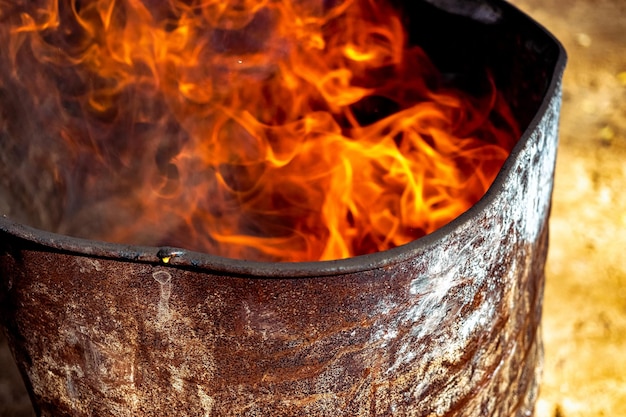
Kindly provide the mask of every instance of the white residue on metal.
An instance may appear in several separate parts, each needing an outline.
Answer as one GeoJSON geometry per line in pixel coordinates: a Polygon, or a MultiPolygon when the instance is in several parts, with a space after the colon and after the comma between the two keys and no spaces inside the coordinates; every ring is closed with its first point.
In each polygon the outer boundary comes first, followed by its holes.
{"type": "MultiPolygon", "coordinates": [[[[492,262],[498,255],[498,250],[487,250],[480,256],[473,254],[472,245],[477,241],[475,237],[466,242],[462,242],[460,248],[449,252],[442,250],[432,254],[428,274],[415,277],[409,284],[408,293],[412,300],[409,307],[399,314],[397,320],[393,322],[393,328],[387,328],[385,332],[397,334],[400,328],[410,328],[408,335],[397,352],[388,373],[392,373],[401,366],[413,362],[417,356],[433,355],[432,352],[421,351],[418,341],[428,337],[440,340],[440,349],[435,354],[446,355],[445,359],[454,362],[459,358],[473,333],[486,323],[484,315],[492,316],[494,310],[493,305],[488,295],[478,311],[474,312],[469,318],[459,317],[461,306],[473,302],[477,289],[473,285],[486,281],[488,272],[485,266],[492,262]],[[457,316],[459,323],[457,331],[453,333],[445,333],[443,323],[457,320],[457,316]],[[447,299],[453,289],[465,294],[463,301],[447,299]],[[459,263],[458,259],[465,259],[466,263],[459,263]]],[[[500,231],[499,225],[493,225],[491,233],[483,238],[481,245],[498,249],[499,244],[498,236],[500,231]]],[[[389,308],[388,301],[380,310],[389,308]]]]}
{"type": "Polygon", "coordinates": [[[160,297],[158,305],[158,318],[159,322],[164,322],[170,319],[171,315],[169,304],[169,300],[172,291],[171,274],[165,271],[155,271],[152,275],[155,280],[159,283],[160,289],[160,297]]]}
{"type": "Polygon", "coordinates": [[[176,374],[174,372],[171,376],[171,385],[174,389],[175,391],[180,392],[182,391],[184,387],[184,383],[183,379],[179,376],[176,374]]]}
{"type": "Polygon", "coordinates": [[[387,346],[387,341],[388,341],[397,337],[398,333],[397,329],[391,328],[383,329],[381,328],[377,330],[372,339],[373,342],[381,341],[381,347],[387,346]]]}
{"type": "Polygon", "coordinates": [[[198,395],[202,407],[204,412],[204,417],[209,417],[211,414],[216,400],[205,392],[201,385],[197,386],[198,395]]]}
{"type": "Polygon", "coordinates": [[[76,262],[79,266],[79,271],[82,273],[100,272],[104,270],[99,260],[79,257],[77,257],[76,262]]]}
{"type": "Polygon", "coordinates": [[[467,340],[477,329],[482,328],[490,322],[493,316],[494,312],[494,307],[492,303],[484,303],[479,309],[475,311],[468,317],[463,320],[459,329],[459,333],[462,338],[463,339],[467,340]]]}
{"type": "MultiPolygon", "coordinates": [[[[541,220],[546,218],[548,214],[550,205],[550,197],[553,189],[554,161],[556,157],[557,143],[550,139],[558,136],[558,123],[550,123],[542,129],[538,129],[535,133],[537,140],[533,141],[534,146],[531,148],[529,157],[535,157],[541,155],[544,161],[529,172],[527,196],[526,212],[524,219],[526,223],[525,236],[529,241],[535,241],[540,231],[539,227],[543,224],[541,220]]],[[[560,100],[553,100],[551,104],[552,110],[547,114],[558,114],[560,106],[560,100]]]]}

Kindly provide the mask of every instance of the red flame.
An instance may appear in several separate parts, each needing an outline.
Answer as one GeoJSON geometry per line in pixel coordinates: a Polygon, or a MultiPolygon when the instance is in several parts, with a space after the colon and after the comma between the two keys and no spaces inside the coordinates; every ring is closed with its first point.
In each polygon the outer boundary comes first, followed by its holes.
{"type": "Polygon", "coordinates": [[[414,240],[441,227],[478,202],[491,183],[520,134],[508,108],[494,87],[481,98],[445,86],[444,80],[420,48],[408,45],[399,13],[383,2],[371,0],[322,1],[318,0],[91,0],[41,0],[0,6],[0,40],[9,47],[4,55],[10,67],[6,77],[29,93],[33,117],[41,121],[61,152],[55,174],[65,193],[65,215],[56,228],[59,232],[124,243],[179,246],[234,258],[280,261],[339,259],[392,248],[414,240]]]}

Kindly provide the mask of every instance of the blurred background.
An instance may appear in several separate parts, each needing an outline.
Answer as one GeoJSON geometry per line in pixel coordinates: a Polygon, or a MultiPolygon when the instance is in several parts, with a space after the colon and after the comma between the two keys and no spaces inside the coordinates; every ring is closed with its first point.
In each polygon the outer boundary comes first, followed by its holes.
{"type": "MultiPolygon", "coordinates": [[[[626,0],[511,0],[514,4],[541,23],[563,43],[570,57],[565,75],[559,152],[555,182],[545,298],[543,328],[545,348],[544,376],[535,415],[539,417],[626,416],[626,0]]],[[[31,406],[3,337],[0,334],[0,417],[33,416],[31,406]]]]}

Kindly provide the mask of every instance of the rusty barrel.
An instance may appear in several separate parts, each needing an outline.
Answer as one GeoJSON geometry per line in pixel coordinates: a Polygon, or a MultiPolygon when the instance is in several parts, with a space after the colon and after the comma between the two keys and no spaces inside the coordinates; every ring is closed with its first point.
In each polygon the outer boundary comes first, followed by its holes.
{"type": "Polygon", "coordinates": [[[38,416],[56,416],[526,416],[532,414],[541,368],[540,325],[550,206],[556,150],[562,74],[566,55],[555,38],[512,6],[501,1],[441,2],[431,0],[407,5],[409,33],[441,67],[466,66],[468,56],[491,69],[499,90],[503,91],[523,129],[523,134],[486,196],[457,219],[428,236],[393,250],[336,261],[301,263],[261,263],[228,259],[172,248],[126,246],[73,238],[37,230],[4,216],[0,218],[0,320],[38,416]]]}

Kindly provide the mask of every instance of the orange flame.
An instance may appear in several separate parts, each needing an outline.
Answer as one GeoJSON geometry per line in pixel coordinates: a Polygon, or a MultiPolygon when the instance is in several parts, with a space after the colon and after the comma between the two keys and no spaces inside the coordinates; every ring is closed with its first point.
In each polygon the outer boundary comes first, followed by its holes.
{"type": "Polygon", "coordinates": [[[329,260],[375,252],[408,243],[441,227],[475,204],[492,182],[519,135],[513,117],[495,88],[480,98],[446,87],[441,76],[420,48],[408,45],[400,15],[384,2],[369,0],[98,0],[43,0],[0,5],[1,36],[11,68],[9,78],[27,90],[36,115],[64,146],[57,174],[65,192],[66,215],[56,228],[59,232],[124,243],[179,246],[234,258],[279,261],[329,260]]]}

